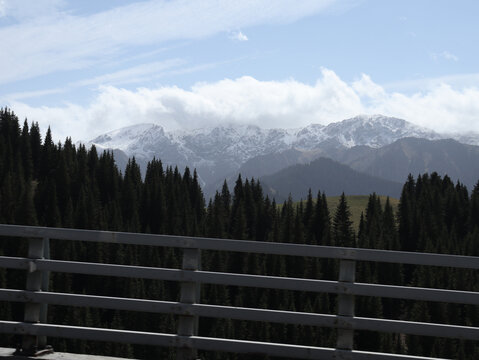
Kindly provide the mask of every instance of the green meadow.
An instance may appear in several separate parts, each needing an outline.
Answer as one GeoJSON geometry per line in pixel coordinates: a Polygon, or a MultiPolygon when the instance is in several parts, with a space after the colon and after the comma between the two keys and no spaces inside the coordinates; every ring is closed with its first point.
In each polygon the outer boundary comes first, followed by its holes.
{"type": "MultiPolygon", "coordinates": [[[[369,196],[367,195],[351,195],[346,197],[346,199],[350,209],[351,213],[351,220],[353,221],[353,225],[356,231],[358,230],[360,219],[361,213],[365,213],[367,207],[369,196]]],[[[332,196],[327,198],[328,205],[331,215],[333,218],[340,196],[332,196]]],[[[399,199],[393,198],[389,198],[391,206],[396,214],[398,206],[399,202],[399,199]]],[[[383,208],[386,201],[387,197],[380,195],[379,197],[383,208]]]]}

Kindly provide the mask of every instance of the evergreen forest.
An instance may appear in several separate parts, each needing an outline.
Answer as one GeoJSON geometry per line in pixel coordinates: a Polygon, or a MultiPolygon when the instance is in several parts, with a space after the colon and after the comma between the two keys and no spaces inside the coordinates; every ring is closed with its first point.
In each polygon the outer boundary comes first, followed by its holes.
{"type": "MultiPolygon", "coordinates": [[[[134,158],[130,159],[124,173],[119,172],[111,152],[98,153],[96,149],[74,144],[69,137],[62,143],[53,142],[50,128],[43,137],[37,123],[20,122],[12,111],[6,108],[0,110],[0,223],[208,237],[426,252],[479,256],[479,181],[473,190],[434,173],[409,176],[403,187],[398,208],[395,212],[388,199],[382,202],[376,194],[371,194],[357,231],[352,225],[350,211],[344,194],[335,208],[328,208],[326,194],[310,192],[306,200],[296,203],[289,199],[280,205],[264,194],[259,180],[239,178],[232,190],[226,185],[209,201],[205,200],[195,171],[163,165],[159,158],[149,162],[143,178],[134,158]]],[[[335,260],[204,251],[202,255],[202,270],[337,280],[339,263],[335,260]]],[[[233,287],[202,284],[201,303],[335,314],[337,309],[337,298],[334,294],[233,287]]],[[[178,268],[181,264],[181,251],[177,249],[141,246],[60,241],[51,240],[51,258],[55,259],[178,268]]],[[[477,271],[365,262],[357,262],[356,281],[363,282],[479,291],[479,275],[477,271]]],[[[203,318],[200,322],[199,335],[331,347],[335,347],[336,331],[326,328],[203,318]]],[[[479,326],[479,310],[477,306],[363,297],[356,297],[356,315],[361,316],[479,326]]],[[[50,291],[179,301],[179,285],[171,282],[53,273],[50,277],[50,291]]],[[[49,306],[48,323],[170,333],[176,333],[175,316],[75,307],[49,306]]],[[[355,349],[461,359],[479,359],[479,344],[475,342],[371,332],[356,332],[355,349]]],[[[173,349],[49,338],[54,350],[146,359],[176,359],[173,349]]],[[[25,289],[25,271],[0,269],[0,288],[25,289]]],[[[1,238],[0,255],[26,257],[27,243],[17,239],[1,238]]],[[[0,302],[0,320],[19,320],[23,319],[23,304],[0,302]]],[[[261,356],[200,352],[202,359],[267,359],[261,356]]],[[[18,337],[1,334],[0,347],[15,347],[19,341],[18,337]]]]}

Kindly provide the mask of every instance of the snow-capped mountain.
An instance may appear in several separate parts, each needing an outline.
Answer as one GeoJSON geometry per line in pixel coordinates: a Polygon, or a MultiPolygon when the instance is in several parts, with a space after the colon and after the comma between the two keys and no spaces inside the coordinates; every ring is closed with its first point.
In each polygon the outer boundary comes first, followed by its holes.
{"type": "MultiPolygon", "coordinates": [[[[324,155],[329,152],[361,145],[377,148],[390,144],[401,138],[412,137],[434,140],[447,137],[431,130],[414,125],[404,120],[380,115],[363,115],[327,125],[312,124],[300,129],[265,129],[251,125],[227,125],[193,130],[165,131],[161,126],[152,124],[140,124],[112,131],[96,138],[89,142],[100,148],[121,150],[129,157],[134,156],[143,168],[146,163],[154,157],[161,159],[165,165],[176,165],[181,169],[186,166],[197,169],[199,175],[205,184],[220,180],[239,169],[246,161],[255,157],[284,151],[288,149],[296,149],[302,151],[315,151],[324,155]]],[[[473,137],[469,141],[475,141],[478,139],[473,137]]]]}
{"type": "Polygon", "coordinates": [[[349,148],[361,145],[365,145],[374,148],[378,148],[391,143],[399,139],[407,137],[425,138],[431,140],[442,139],[441,135],[429,129],[418,126],[401,119],[379,115],[375,115],[369,116],[365,115],[361,115],[353,118],[330,124],[324,128],[323,133],[330,139],[334,139],[344,147],[349,148]]]}

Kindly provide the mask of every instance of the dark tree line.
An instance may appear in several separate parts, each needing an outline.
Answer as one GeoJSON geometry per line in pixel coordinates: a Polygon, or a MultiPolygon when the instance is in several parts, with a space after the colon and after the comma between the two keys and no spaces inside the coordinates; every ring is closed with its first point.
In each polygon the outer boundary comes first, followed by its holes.
{"type": "MultiPolygon", "coordinates": [[[[471,255],[479,256],[479,182],[470,195],[465,187],[437,174],[409,177],[403,189],[397,214],[387,199],[383,205],[376,194],[371,195],[357,232],[353,228],[348,205],[343,194],[336,209],[329,210],[325,193],[310,194],[303,202],[295,203],[290,199],[279,205],[264,195],[259,181],[239,177],[231,192],[226,185],[206,204],[196,173],[165,166],[156,158],[148,164],[144,179],[134,158],[130,160],[123,174],[118,171],[111,153],[74,145],[68,137],[63,144],[54,144],[49,129],[43,141],[38,124],[25,122],[21,128],[16,116],[8,109],[0,110],[0,223],[227,238],[334,246],[344,246],[471,255]]],[[[204,270],[337,280],[338,263],[334,260],[207,251],[202,253],[202,266],[204,270]]],[[[336,312],[337,297],[333,294],[219,286],[203,284],[201,291],[201,302],[246,307],[258,307],[332,314],[336,312]]],[[[182,254],[177,249],[60,241],[51,241],[51,257],[58,259],[180,268],[182,254]]],[[[326,328],[212,319],[200,320],[200,335],[334,347],[336,332],[326,328]]],[[[360,262],[357,266],[357,281],[479,291],[479,275],[474,271],[360,262]]],[[[179,299],[179,285],[169,282],[53,273],[49,288],[54,291],[157,299],[175,301],[179,299]]],[[[479,319],[478,307],[358,297],[356,303],[356,315],[450,323],[477,326],[479,319]]],[[[176,329],[176,317],[89,308],[50,306],[48,321],[52,323],[107,327],[171,333],[176,329]]],[[[472,359],[479,357],[479,347],[477,343],[411,336],[358,332],[354,343],[357,349],[420,355],[472,359]]],[[[176,357],[167,349],[138,346],[51,339],[52,344],[57,351],[84,352],[152,359],[176,357]]],[[[0,269],[0,287],[24,289],[26,275],[22,272],[0,269]]],[[[21,256],[26,255],[26,244],[15,239],[1,239],[0,255],[21,256]]],[[[21,320],[23,314],[23,306],[0,301],[0,318],[21,320]]],[[[206,353],[204,359],[244,359],[239,355],[206,353]]],[[[0,339],[1,346],[15,346],[16,338],[5,336],[0,339]]]]}

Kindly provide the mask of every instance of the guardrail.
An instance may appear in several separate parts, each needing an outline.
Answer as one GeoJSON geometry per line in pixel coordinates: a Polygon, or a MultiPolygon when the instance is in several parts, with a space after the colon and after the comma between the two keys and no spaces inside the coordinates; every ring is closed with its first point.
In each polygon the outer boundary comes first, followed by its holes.
{"type": "Polygon", "coordinates": [[[354,316],[354,296],[367,296],[479,305],[479,292],[474,292],[363,283],[355,282],[356,261],[365,261],[451,267],[479,270],[479,257],[434,254],[293,244],[161,235],[4,225],[0,225],[0,236],[29,238],[28,258],[0,256],[0,267],[24,270],[28,271],[26,290],[0,289],[0,301],[25,302],[24,322],[0,321],[0,332],[23,335],[23,354],[34,354],[38,346],[46,344],[46,336],[173,347],[177,348],[178,359],[191,360],[197,357],[196,350],[200,350],[263,354],[273,356],[304,359],[428,359],[423,357],[369,352],[354,350],[354,330],[365,330],[479,341],[479,327],[474,327],[359,317],[354,316]],[[340,265],[338,281],[200,271],[200,250],[212,250],[339,259],[340,265]],[[333,293],[338,295],[338,311],[335,315],[199,304],[199,287],[201,283],[303,291],[333,293]],[[337,329],[337,348],[329,348],[229,339],[201,337],[196,334],[199,317],[224,318],[328,327],[337,329]],[[171,247],[183,248],[182,269],[161,268],[53,260],[47,258],[48,239],[171,247]],[[45,291],[45,275],[49,272],[57,272],[177,281],[181,283],[180,301],[176,302],[60,293],[45,291]],[[156,333],[49,324],[45,323],[45,304],[92,307],[143,312],[175,314],[179,316],[177,334],[156,333]]]}

